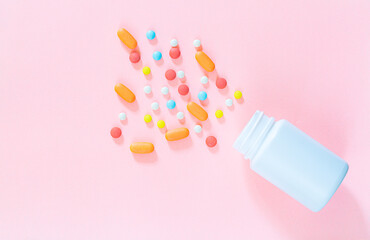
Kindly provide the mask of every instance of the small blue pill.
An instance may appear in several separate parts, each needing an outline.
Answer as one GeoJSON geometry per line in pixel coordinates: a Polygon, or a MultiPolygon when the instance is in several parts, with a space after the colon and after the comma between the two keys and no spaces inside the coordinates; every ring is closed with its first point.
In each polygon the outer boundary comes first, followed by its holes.
{"type": "Polygon", "coordinates": [[[155,51],[153,54],[153,58],[156,62],[157,61],[161,60],[162,56],[162,53],[158,51],[155,51]]]}
{"type": "Polygon", "coordinates": [[[198,99],[202,101],[206,100],[207,98],[207,93],[203,91],[202,91],[198,93],[198,99]]]}
{"type": "Polygon", "coordinates": [[[146,36],[149,40],[153,40],[154,39],[156,35],[154,31],[150,30],[148,32],[147,30],[146,36]]]}
{"type": "Polygon", "coordinates": [[[173,100],[168,100],[167,103],[167,108],[172,109],[174,109],[176,106],[176,102],[173,100]]]}

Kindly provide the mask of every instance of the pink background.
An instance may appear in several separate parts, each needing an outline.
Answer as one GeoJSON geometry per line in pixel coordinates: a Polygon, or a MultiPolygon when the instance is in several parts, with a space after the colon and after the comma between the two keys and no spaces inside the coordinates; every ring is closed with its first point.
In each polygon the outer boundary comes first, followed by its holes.
{"type": "Polygon", "coordinates": [[[0,240],[23,239],[37,240],[64,239],[156,239],[369,239],[370,211],[370,140],[370,96],[370,1],[358,1],[223,1],[219,0],[155,1],[97,1],[85,0],[41,1],[8,1],[0,2],[0,240]],[[351,167],[342,185],[327,206],[319,213],[312,213],[249,169],[249,162],[231,147],[239,132],[257,109],[265,111],[266,115],[287,119],[347,161],[351,167]],[[150,103],[157,98],[162,109],[159,115],[152,114],[154,120],[164,119],[170,129],[180,126],[174,112],[167,109],[159,88],[168,84],[163,75],[167,67],[184,70],[193,98],[202,87],[199,80],[203,73],[195,61],[192,40],[201,39],[204,49],[215,61],[218,74],[228,79],[230,85],[226,91],[217,91],[213,78],[208,86],[210,118],[201,136],[193,132],[194,120],[185,110],[186,101],[178,96],[176,86],[170,86],[171,97],[177,101],[177,110],[186,112],[184,125],[191,129],[190,138],[170,145],[156,126],[144,124],[143,115],[151,112],[150,103]],[[146,79],[138,66],[132,66],[128,59],[128,49],[122,45],[116,35],[118,27],[125,27],[137,38],[142,55],[142,63],[152,68],[151,80],[146,79]],[[137,105],[130,106],[119,99],[113,89],[116,82],[125,82],[137,94],[137,105]],[[144,156],[133,156],[129,150],[130,143],[137,140],[154,142],[156,153],[144,156]],[[168,56],[169,42],[174,37],[178,38],[183,58],[175,63],[168,56]],[[226,109],[223,101],[237,89],[244,91],[244,103],[235,103],[233,110],[226,109]],[[211,151],[204,144],[205,137],[210,134],[217,136],[220,144],[211,151]],[[124,138],[115,141],[108,135],[112,126],[121,126],[124,138]],[[150,56],[155,49],[164,52],[164,61],[157,65],[150,56]],[[148,29],[156,30],[157,40],[151,43],[145,38],[148,29]],[[218,107],[225,111],[225,119],[218,122],[213,113],[218,107]],[[153,88],[153,97],[146,97],[142,89],[148,82],[153,88]],[[117,115],[124,110],[128,116],[127,122],[121,123],[117,115]]]}

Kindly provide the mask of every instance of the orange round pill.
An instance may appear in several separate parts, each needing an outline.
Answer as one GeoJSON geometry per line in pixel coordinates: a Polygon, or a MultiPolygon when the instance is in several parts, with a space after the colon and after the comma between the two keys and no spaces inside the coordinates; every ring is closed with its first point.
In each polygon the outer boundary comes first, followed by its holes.
{"type": "Polygon", "coordinates": [[[217,139],[213,136],[208,136],[206,139],[206,144],[207,146],[212,148],[212,147],[216,146],[217,142],[217,139]]]}
{"type": "Polygon", "coordinates": [[[227,82],[226,79],[222,78],[218,78],[216,81],[216,87],[219,89],[223,89],[227,86],[227,82]]]}
{"type": "Polygon", "coordinates": [[[189,87],[187,85],[183,84],[182,84],[178,87],[178,91],[180,95],[184,96],[188,94],[189,92],[189,87]]]}
{"type": "Polygon", "coordinates": [[[110,133],[113,138],[118,138],[120,137],[122,133],[121,129],[117,127],[113,127],[110,132],[110,133]]]}
{"type": "Polygon", "coordinates": [[[134,51],[130,53],[129,58],[129,59],[131,63],[138,63],[140,61],[140,57],[141,58],[139,53],[135,51],[134,51]]]}
{"type": "Polygon", "coordinates": [[[176,59],[180,57],[181,53],[178,47],[172,47],[169,52],[169,54],[172,59],[176,59]]]}
{"type": "Polygon", "coordinates": [[[166,79],[170,81],[175,79],[176,77],[176,72],[172,69],[168,69],[165,73],[165,75],[166,79]]]}

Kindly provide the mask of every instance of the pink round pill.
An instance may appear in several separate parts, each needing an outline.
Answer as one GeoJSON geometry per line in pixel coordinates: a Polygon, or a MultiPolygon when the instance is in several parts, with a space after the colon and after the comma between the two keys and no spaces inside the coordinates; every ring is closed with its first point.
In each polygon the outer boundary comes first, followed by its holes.
{"type": "Polygon", "coordinates": [[[213,136],[208,136],[206,139],[206,144],[207,146],[212,148],[212,147],[216,146],[217,142],[217,139],[213,136]]]}
{"type": "Polygon", "coordinates": [[[169,52],[169,54],[172,59],[176,59],[180,57],[181,53],[178,47],[172,47],[169,52]]]}
{"type": "Polygon", "coordinates": [[[139,53],[135,51],[134,51],[130,53],[129,58],[129,59],[131,63],[138,63],[140,60],[140,53],[139,53]]]}
{"type": "Polygon", "coordinates": [[[188,94],[189,92],[189,87],[187,85],[183,84],[182,84],[178,87],[178,91],[180,95],[184,96],[188,94]]]}
{"type": "Polygon", "coordinates": [[[176,77],[176,72],[172,69],[168,69],[165,73],[165,75],[166,79],[170,81],[175,79],[176,77]]]}
{"type": "Polygon", "coordinates": [[[113,138],[118,138],[120,137],[122,133],[121,129],[117,127],[113,127],[110,132],[110,133],[113,138]]]}
{"type": "Polygon", "coordinates": [[[227,83],[226,79],[222,78],[218,78],[216,81],[216,87],[220,89],[224,89],[227,85],[227,83]]]}

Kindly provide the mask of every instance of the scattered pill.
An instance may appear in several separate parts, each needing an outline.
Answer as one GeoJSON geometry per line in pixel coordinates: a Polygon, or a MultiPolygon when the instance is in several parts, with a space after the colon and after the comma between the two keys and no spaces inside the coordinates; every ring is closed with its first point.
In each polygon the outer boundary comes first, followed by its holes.
{"type": "Polygon", "coordinates": [[[121,129],[117,127],[113,127],[110,132],[111,136],[114,138],[119,138],[122,134],[122,133],[121,129]]]}
{"type": "Polygon", "coordinates": [[[217,142],[217,139],[213,136],[208,136],[206,139],[206,144],[207,146],[212,148],[212,147],[216,146],[217,142]]]}
{"type": "Polygon", "coordinates": [[[157,123],[158,128],[162,129],[163,128],[165,127],[165,122],[163,120],[159,120],[157,123]]]}
{"type": "Polygon", "coordinates": [[[189,102],[187,106],[188,111],[195,117],[201,121],[204,121],[208,119],[208,113],[200,106],[194,102],[189,102]]]}
{"type": "Polygon", "coordinates": [[[183,96],[187,95],[189,92],[189,87],[187,85],[183,84],[181,84],[180,86],[179,84],[178,90],[179,94],[183,96]]]}
{"type": "Polygon", "coordinates": [[[185,75],[184,71],[181,70],[177,72],[177,76],[180,80],[181,79],[185,77],[185,75]]]}
{"type": "Polygon", "coordinates": [[[132,49],[136,48],[137,44],[137,42],[136,40],[126,29],[122,28],[117,31],[117,34],[119,38],[128,48],[132,49]]]}
{"type": "Polygon", "coordinates": [[[235,91],[234,96],[236,99],[241,99],[242,97],[242,92],[240,91],[235,91]]]}
{"type": "Polygon", "coordinates": [[[178,42],[177,39],[172,39],[170,42],[171,47],[177,47],[178,46],[178,42]]]}
{"type": "Polygon", "coordinates": [[[204,91],[200,91],[198,94],[198,99],[201,101],[203,101],[207,99],[207,93],[204,91]]]}
{"type": "Polygon", "coordinates": [[[168,69],[165,73],[165,75],[166,79],[170,81],[175,79],[176,77],[176,72],[172,69],[168,69]]]}
{"type": "Polygon", "coordinates": [[[152,143],[146,142],[135,142],[130,145],[130,150],[132,153],[136,153],[141,154],[150,153],[154,151],[154,145],[152,143]]]}
{"type": "Polygon", "coordinates": [[[200,133],[202,131],[202,127],[200,125],[196,125],[194,126],[194,130],[196,133],[200,133]]]}
{"type": "Polygon", "coordinates": [[[139,53],[135,51],[134,51],[130,53],[129,58],[129,59],[131,63],[138,63],[140,61],[141,57],[140,58],[140,53],[139,53]]]}
{"type": "Polygon", "coordinates": [[[126,120],[127,116],[126,113],[122,112],[119,114],[119,119],[123,121],[126,120]]]}
{"type": "Polygon", "coordinates": [[[212,72],[215,68],[215,64],[213,62],[203,51],[198,51],[195,55],[195,57],[197,61],[202,68],[208,72],[212,72]]]}
{"type": "Polygon", "coordinates": [[[147,114],[144,116],[144,120],[146,123],[150,123],[152,120],[152,119],[151,115],[147,114]]]}
{"type": "Polygon", "coordinates": [[[197,39],[193,41],[193,46],[197,48],[201,46],[201,41],[197,39]]]}
{"type": "Polygon", "coordinates": [[[223,113],[222,110],[217,110],[215,113],[216,118],[220,118],[223,117],[223,113]]]}
{"type": "Polygon", "coordinates": [[[134,102],[136,98],[133,92],[128,88],[124,85],[120,83],[119,83],[115,85],[115,90],[118,95],[126,101],[130,103],[134,102]]]}
{"type": "Polygon", "coordinates": [[[159,109],[159,103],[157,102],[153,102],[151,105],[152,110],[155,111],[159,109]]]}
{"type": "Polygon", "coordinates": [[[203,84],[207,84],[208,82],[208,77],[204,76],[202,77],[201,78],[201,83],[203,84]]]}
{"type": "Polygon", "coordinates": [[[227,83],[226,79],[222,78],[217,78],[216,83],[216,87],[220,89],[224,89],[227,85],[227,83]]]}
{"type": "Polygon", "coordinates": [[[233,105],[233,101],[230,97],[229,99],[226,99],[225,102],[226,106],[231,107],[233,105]]]}
{"type": "Polygon", "coordinates": [[[176,59],[180,57],[181,53],[180,49],[177,47],[172,47],[169,52],[169,54],[172,59],[176,59]]]}
{"type": "Polygon", "coordinates": [[[162,59],[162,53],[158,51],[155,51],[153,54],[153,59],[156,61],[158,61],[162,59]]]}
{"type": "Polygon", "coordinates": [[[184,113],[182,112],[178,112],[177,114],[177,118],[180,120],[184,119],[184,113]]]}
{"type": "Polygon", "coordinates": [[[145,66],[142,70],[144,74],[145,75],[149,75],[151,73],[151,69],[149,67],[145,66]]]}
{"type": "Polygon", "coordinates": [[[174,109],[176,106],[176,102],[173,100],[168,100],[167,103],[167,108],[172,109],[174,109]]]}
{"type": "Polygon", "coordinates": [[[166,132],[165,136],[168,141],[174,141],[179,140],[185,138],[189,135],[189,130],[186,128],[178,128],[176,129],[170,130],[166,132]]]}
{"type": "Polygon", "coordinates": [[[148,85],[144,87],[144,93],[149,94],[153,91],[152,90],[151,86],[148,85]]]}
{"type": "Polygon", "coordinates": [[[162,87],[161,92],[164,96],[165,95],[169,94],[169,88],[167,87],[162,87]]]}
{"type": "Polygon", "coordinates": [[[148,32],[147,30],[146,36],[149,40],[153,40],[156,36],[156,34],[153,30],[149,30],[148,32]]]}

